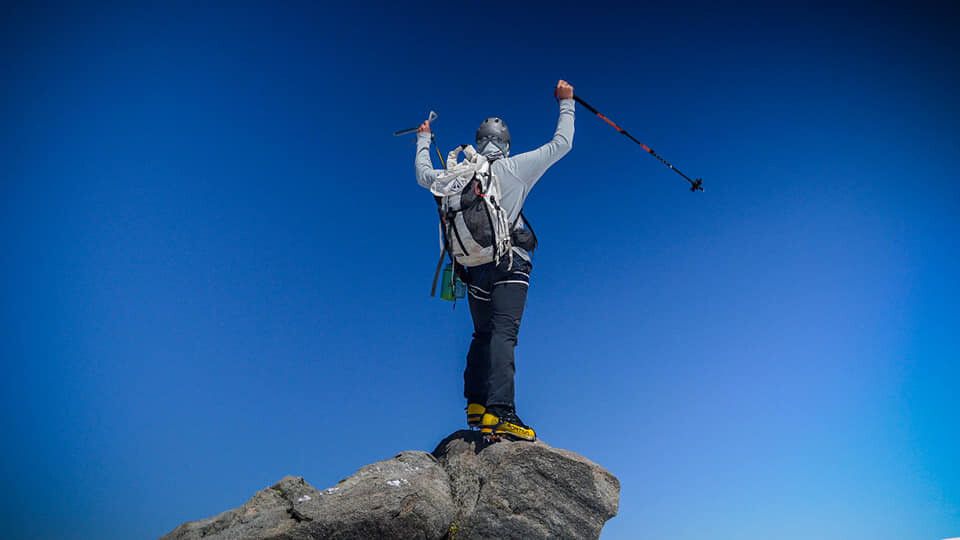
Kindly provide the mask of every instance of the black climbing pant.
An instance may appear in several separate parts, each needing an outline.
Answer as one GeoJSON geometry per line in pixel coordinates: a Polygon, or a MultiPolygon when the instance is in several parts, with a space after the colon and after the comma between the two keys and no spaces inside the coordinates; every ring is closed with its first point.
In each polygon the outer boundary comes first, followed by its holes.
{"type": "Polygon", "coordinates": [[[513,409],[515,405],[514,384],[515,369],[514,354],[528,290],[531,264],[515,254],[513,265],[507,270],[499,269],[493,263],[467,268],[468,300],[474,327],[473,338],[467,356],[466,368],[464,372],[464,394],[468,402],[513,409]]]}

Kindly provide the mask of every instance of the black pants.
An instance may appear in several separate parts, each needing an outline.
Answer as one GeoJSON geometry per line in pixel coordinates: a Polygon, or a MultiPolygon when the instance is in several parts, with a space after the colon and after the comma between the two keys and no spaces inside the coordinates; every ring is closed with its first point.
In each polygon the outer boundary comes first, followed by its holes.
{"type": "Polygon", "coordinates": [[[532,265],[515,255],[513,265],[507,270],[497,268],[491,263],[467,269],[468,299],[474,326],[473,337],[467,357],[466,368],[464,372],[464,394],[468,402],[482,404],[488,407],[495,406],[511,408],[515,406],[514,385],[515,367],[514,354],[528,290],[530,272],[532,265]]]}

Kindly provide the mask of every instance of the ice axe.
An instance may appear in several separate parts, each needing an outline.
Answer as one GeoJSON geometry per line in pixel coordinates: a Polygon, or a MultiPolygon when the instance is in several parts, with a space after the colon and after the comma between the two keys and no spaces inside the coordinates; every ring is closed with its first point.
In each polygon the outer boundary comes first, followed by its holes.
{"type": "MultiPolygon", "coordinates": [[[[394,136],[400,136],[418,132],[419,126],[400,130],[394,132],[394,136]]],[[[445,169],[446,166],[444,160],[439,150],[438,144],[437,144],[435,135],[431,130],[431,139],[434,144],[435,149],[440,160],[441,164],[445,169]]],[[[432,109],[429,113],[427,121],[432,124],[439,115],[434,111],[432,109]]]]}
{"type": "MultiPolygon", "coordinates": [[[[394,132],[394,136],[400,136],[408,134],[417,132],[419,126],[414,127],[400,130],[394,132]]],[[[436,112],[431,110],[428,116],[427,122],[433,123],[438,116],[436,112]]]]}

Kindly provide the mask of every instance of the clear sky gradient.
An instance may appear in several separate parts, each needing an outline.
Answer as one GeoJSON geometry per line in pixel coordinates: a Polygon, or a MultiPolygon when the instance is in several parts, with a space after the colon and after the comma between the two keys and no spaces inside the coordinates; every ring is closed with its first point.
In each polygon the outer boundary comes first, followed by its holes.
{"type": "Polygon", "coordinates": [[[0,7],[0,119],[0,279],[3,374],[0,525],[4,538],[150,538],[239,504],[288,473],[322,488],[402,449],[426,449],[463,424],[462,373],[470,326],[468,309],[427,297],[438,249],[433,201],[413,179],[414,140],[390,135],[438,110],[435,130],[444,149],[469,141],[482,118],[498,114],[510,124],[515,152],[531,149],[550,139],[558,114],[551,91],[558,78],[691,176],[703,176],[706,193],[690,194],[685,182],[580,107],[573,151],[546,174],[528,199],[527,213],[541,238],[517,354],[519,413],[552,445],[578,451],[612,471],[622,481],[621,513],[604,528],[604,539],[935,539],[960,535],[960,314],[960,194],[960,116],[956,4],[641,4],[565,3],[479,4],[221,3],[202,8],[187,2],[31,4],[0,7]]]}

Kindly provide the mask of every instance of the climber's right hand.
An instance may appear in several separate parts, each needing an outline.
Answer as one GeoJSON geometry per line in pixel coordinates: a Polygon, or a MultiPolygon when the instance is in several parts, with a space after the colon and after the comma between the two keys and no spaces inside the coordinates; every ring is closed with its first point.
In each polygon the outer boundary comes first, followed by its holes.
{"type": "Polygon", "coordinates": [[[574,87],[566,81],[561,79],[559,80],[555,89],[555,96],[559,99],[570,99],[574,97],[574,87]]]}
{"type": "Polygon", "coordinates": [[[429,120],[425,120],[419,127],[418,126],[417,133],[431,133],[430,125],[429,120]]]}

